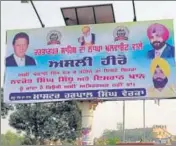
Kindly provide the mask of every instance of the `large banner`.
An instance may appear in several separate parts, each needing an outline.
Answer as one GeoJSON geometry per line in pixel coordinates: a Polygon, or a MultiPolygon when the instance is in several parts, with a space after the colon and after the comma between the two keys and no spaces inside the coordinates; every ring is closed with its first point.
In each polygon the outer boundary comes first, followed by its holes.
{"type": "Polygon", "coordinates": [[[20,30],[11,30],[7,31],[6,67],[4,88],[5,96],[5,102],[14,103],[22,103],[45,102],[71,100],[91,100],[95,99],[114,100],[125,100],[167,98],[171,98],[176,97],[176,84],[175,52],[174,39],[173,20],[160,20],[158,21],[145,21],[139,22],[117,23],[104,24],[71,26],[43,28],[20,30]]]}

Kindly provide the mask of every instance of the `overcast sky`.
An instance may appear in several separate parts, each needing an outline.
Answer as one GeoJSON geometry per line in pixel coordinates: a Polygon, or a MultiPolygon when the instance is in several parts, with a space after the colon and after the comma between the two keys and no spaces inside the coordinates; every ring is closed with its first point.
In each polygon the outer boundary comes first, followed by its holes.
{"type": "MultiPolygon", "coordinates": [[[[64,21],[61,14],[60,7],[76,6],[82,5],[99,4],[112,3],[114,8],[115,18],[116,16],[116,22],[127,22],[133,20],[132,5],[132,1],[124,1],[122,2],[118,1],[114,2],[108,1],[77,1],[73,2],[65,1],[55,1],[51,2],[43,1],[34,2],[39,13],[46,27],[57,26],[64,26],[64,21]]],[[[41,27],[39,22],[30,4],[22,4],[18,1],[2,1],[1,4],[1,78],[3,78],[4,66],[5,48],[5,31],[9,29],[15,29],[34,28],[41,27]]],[[[164,124],[168,126],[168,130],[173,134],[176,134],[176,120],[175,116],[176,110],[176,100],[163,100],[160,106],[155,105],[153,101],[147,101],[146,106],[146,125],[151,126],[154,124],[164,124]]],[[[94,136],[100,136],[104,129],[112,129],[116,128],[117,122],[122,122],[122,102],[106,102],[98,106],[95,112],[93,127],[94,136]]],[[[175,12],[176,4],[175,0],[171,2],[165,1],[158,2],[150,1],[136,1],[136,7],[137,17],[138,21],[145,20],[176,19],[176,10],[175,12]]],[[[143,126],[142,115],[142,101],[131,101],[126,103],[126,128],[135,128],[143,126]]],[[[2,133],[6,132],[9,128],[7,119],[1,121],[2,133]]],[[[2,79],[1,84],[2,86],[2,79]]]]}

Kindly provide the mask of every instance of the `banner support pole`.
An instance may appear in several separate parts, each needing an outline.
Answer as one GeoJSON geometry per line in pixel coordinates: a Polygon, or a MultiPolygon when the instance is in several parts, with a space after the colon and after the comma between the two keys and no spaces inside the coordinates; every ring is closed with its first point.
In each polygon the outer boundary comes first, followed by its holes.
{"type": "Polygon", "coordinates": [[[87,146],[88,145],[93,145],[93,138],[92,127],[94,114],[93,114],[98,104],[98,102],[92,101],[78,101],[77,104],[81,111],[82,124],[81,129],[82,129],[81,132],[81,145],[87,146]]]}
{"type": "Polygon", "coordinates": [[[145,117],[146,119],[145,114],[145,100],[143,100],[143,140],[145,143],[145,126],[146,128],[145,121],[145,117]]]}
{"type": "Polygon", "coordinates": [[[126,138],[125,133],[125,99],[123,102],[123,142],[125,142],[125,136],[126,138]]]}

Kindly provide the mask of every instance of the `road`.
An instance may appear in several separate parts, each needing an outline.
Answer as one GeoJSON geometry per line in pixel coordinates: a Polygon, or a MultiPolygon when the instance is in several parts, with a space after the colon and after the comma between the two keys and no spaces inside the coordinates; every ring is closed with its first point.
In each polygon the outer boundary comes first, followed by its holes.
{"type": "Polygon", "coordinates": [[[145,145],[143,144],[138,144],[140,143],[136,144],[121,144],[117,146],[176,146],[176,142],[172,142],[172,144],[170,145],[166,144],[168,145],[164,144],[152,144],[154,145],[150,144],[145,145]]]}
{"type": "Polygon", "coordinates": [[[124,145],[117,145],[120,146],[176,146],[176,142],[175,144],[168,145],[164,144],[160,144],[152,145],[138,145],[140,144],[134,145],[128,145],[130,144],[124,145]]]}

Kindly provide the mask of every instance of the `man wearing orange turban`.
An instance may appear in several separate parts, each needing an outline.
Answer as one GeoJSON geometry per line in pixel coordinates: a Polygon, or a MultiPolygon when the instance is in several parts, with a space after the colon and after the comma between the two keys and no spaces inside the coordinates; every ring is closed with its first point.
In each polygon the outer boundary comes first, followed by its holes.
{"type": "Polygon", "coordinates": [[[157,56],[154,60],[153,58],[150,68],[150,70],[153,77],[153,81],[154,87],[152,87],[148,90],[148,94],[149,98],[156,97],[176,97],[176,87],[173,85],[167,85],[169,76],[170,76],[170,68],[168,62],[162,58],[158,57],[157,56]]]}
{"type": "Polygon", "coordinates": [[[90,28],[89,26],[84,26],[82,29],[82,34],[83,34],[79,39],[78,37],[78,41],[81,45],[82,46],[89,46],[95,44],[95,34],[93,33],[91,33],[90,28]]]}
{"type": "Polygon", "coordinates": [[[147,30],[147,35],[153,48],[153,49],[148,51],[148,58],[152,59],[156,57],[169,58],[173,57],[174,59],[175,53],[175,48],[167,43],[166,41],[168,40],[169,36],[169,31],[165,26],[161,24],[156,23],[151,25],[150,25],[148,29],[147,30]]]}

